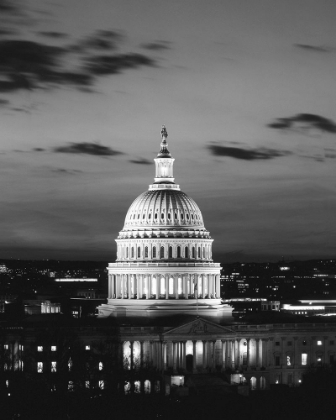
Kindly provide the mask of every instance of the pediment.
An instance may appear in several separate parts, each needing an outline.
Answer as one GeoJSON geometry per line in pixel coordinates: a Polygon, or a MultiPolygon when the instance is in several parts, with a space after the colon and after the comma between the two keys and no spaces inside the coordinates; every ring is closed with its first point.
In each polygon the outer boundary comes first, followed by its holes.
{"type": "Polygon", "coordinates": [[[196,318],[195,320],[171,329],[163,334],[167,338],[171,336],[196,336],[203,335],[201,336],[210,335],[222,335],[229,334],[233,332],[230,328],[221,326],[217,324],[202,318],[196,318]]]}

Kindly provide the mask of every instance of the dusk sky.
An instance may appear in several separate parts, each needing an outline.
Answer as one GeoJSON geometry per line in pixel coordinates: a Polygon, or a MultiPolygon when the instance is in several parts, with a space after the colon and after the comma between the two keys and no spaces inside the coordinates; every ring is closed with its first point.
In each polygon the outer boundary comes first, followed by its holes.
{"type": "Polygon", "coordinates": [[[336,252],[336,0],[0,0],[0,186],[1,196],[0,219],[0,258],[115,260],[115,239],[122,228],[127,210],[135,198],[148,188],[154,177],[154,159],[159,150],[161,125],[166,124],[170,152],[175,159],[174,176],[182,190],[193,198],[201,209],[206,226],[214,240],[213,253],[218,261],[259,261],[287,259],[335,258],[336,252]]]}

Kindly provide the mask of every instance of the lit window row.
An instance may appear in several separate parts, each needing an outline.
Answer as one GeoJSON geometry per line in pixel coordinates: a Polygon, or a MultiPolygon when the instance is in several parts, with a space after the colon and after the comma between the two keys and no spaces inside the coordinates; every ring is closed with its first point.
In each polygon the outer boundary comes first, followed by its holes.
{"type": "Polygon", "coordinates": [[[120,247],[120,257],[128,259],[129,258],[145,258],[143,259],[151,258],[155,259],[176,258],[194,258],[192,259],[211,258],[211,245],[207,245],[205,246],[195,247],[191,247],[191,250],[188,246],[184,247],[178,245],[174,251],[173,246],[169,246],[167,251],[164,246],[158,247],[154,246],[151,253],[150,248],[146,245],[143,250],[141,246],[128,248],[128,246],[120,247]]]}
{"type": "MultiPolygon", "coordinates": [[[[37,350],[38,352],[42,352],[44,351],[44,347],[42,346],[37,346],[37,350]]],[[[50,350],[54,352],[55,351],[57,351],[57,346],[52,346],[51,345],[50,350]]]]}

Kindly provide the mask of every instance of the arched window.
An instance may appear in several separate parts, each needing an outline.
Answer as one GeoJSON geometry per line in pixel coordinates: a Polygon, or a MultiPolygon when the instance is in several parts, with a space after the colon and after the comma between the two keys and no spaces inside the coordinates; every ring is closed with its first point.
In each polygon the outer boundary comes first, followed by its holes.
{"type": "Polygon", "coordinates": [[[195,248],[193,245],[192,250],[192,258],[195,258],[195,248]]]}
{"type": "Polygon", "coordinates": [[[145,250],[145,258],[148,258],[148,248],[146,245],[145,250]]]}
{"type": "Polygon", "coordinates": [[[167,216],[169,221],[170,219],[171,221],[171,214],[169,212],[167,216]]]}
{"type": "Polygon", "coordinates": [[[153,252],[152,250],[153,256],[153,258],[156,258],[156,247],[153,247],[153,252]]]}
{"type": "Polygon", "coordinates": [[[131,258],[134,258],[134,247],[132,247],[131,250],[131,258]]]}
{"type": "Polygon", "coordinates": [[[165,247],[161,246],[160,251],[160,258],[163,259],[164,259],[164,248],[165,247]]]}
{"type": "Polygon", "coordinates": [[[142,257],[141,256],[141,249],[139,245],[138,250],[138,258],[142,257]]]}
{"type": "Polygon", "coordinates": [[[150,221],[151,217],[151,213],[149,213],[148,218],[150,221]]]}
{"type": "Polygon", "coordinates": [[[161,219],[164,219],[164,213],[161,213],[161,219]]]}
{"type": "Polygon", "coordinates": [[[201,249],[202,248],[198,247],[198,258],[201,258],[201,249]]]}
{"type": "Polygon", "coordinates": [[[185,258],[189,258],[189,251],[188,247],[185,247],[185,258]]]}
{"type": "Polygon", "coordinates": [[[181,248],[179,245],[177,248],[177,258],[181,258],[181,248]]]}
{"type": "Polygon", "coordinates": [[[157,220],[157,213],[155,213],[155,220],[157,220]]]}
{"type": "Polygon", "coordinates": [[[169,258],[172,258],[172,255],[173,249],[170,245],[169,250],[169,258]]]}

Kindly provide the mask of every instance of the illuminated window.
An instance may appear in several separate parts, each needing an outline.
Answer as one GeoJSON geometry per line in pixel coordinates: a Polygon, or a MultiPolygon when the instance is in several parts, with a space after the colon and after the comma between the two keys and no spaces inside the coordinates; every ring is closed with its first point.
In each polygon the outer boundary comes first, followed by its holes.
{"type": "Polygon", "coordinates": [[[43,373],[43,362],[37,362],[37,372],[39,373],[43,373]]]}
{"type": "Polygon", "coordinates": [[[153,258],[156,258],[156,247],[153,247],[153,253],[152,251],[153,255],[153,258]]]}
{"type": "Polygon", "coordinates": [[[4,349],[7,350],[8,350],[9,347],[8,344],[4,344],[4,349]]]}
{"type": "Polygon", "coordinates": [[[69,381],[68,384],[68,391],[73,391],[74,389],[74,385],[73,381],[69,381]]]}
{"type": "Polygon", "coordinates": [[[70,357],[68,361],[68,371],[70,372],[72,370],[73,364],[71,357],[70,357]]]}
{"type": "Polygon", "coordinates": [[[51,346],[51,351],[54,351],[52,352],[57,351],[57,346],[51,346]]]}
{"type": "Polygon", "coordinates": [[[144,385],[144,390],[145,394],[150,394],[151,390],[151,384],[149,380],[145,380],[144,385]]]}
{"type": "Polygon", "coordinates": [[[322,345],[322,341],[320,340],[318,340],[317,343],[318,346],[321,346],[322,345]]]}
{"type": "Polygon", "coordinates": [[[308,354],[306,353],[302,353],[301,356],[301,364],[305,366],[306,365],[307,365],[308,358],[308,354]]]}
{"type": "Polygon", "coordinates": [[[51,364],[51,371],[52,373],[57,372],[57,363],[56,361],[52,361],[51,364]]]}
{"type": "Polygon", "coordinates": [[[90,388],[90,382],[91,381],[87,380],[85,382],[85,388],[88,389],[90,388]]]}
{"type": "Polygon", "coordinates": [[[172,258],[172,252],[173,250],[171,246],[169,248],[169,258],[172,258]]]}
{"type": "Polygon", "coordinates": [[[89,351],[90,349],[90,345],[86,345],[85,348],[86,351],[89,351]]]}
{"type": "Polygon", "coordinates": [[[99,362],[98,368],[101,372],[103,369],[103,363],[101,362],[99,362]]]}
{"type": "Polygon", "coordinates": [[[104,389],[104,384],[105,386],[104,381],[105,380],[99,380],[98,383],[99,388],[102,390],[104,389]]]}
{"type": "Polygon", "coordinates": [[[19,346],[19,350],[24,351],[24,346],[20,344],[19,346]]]}
{"type": "Polygon", "coordinates": [[[9,386],[9,382],[10,381],[6,380],[6,385],[7,389],[9,386]]]}
{"type": "Polygon", "coordinates": [[[43,352],[43,346],[38,346],[37,349],[38,352],[43,352]]]}
{"type": "Polygon", "coordinates": [[[287,354],[286,361],[287,366],[291,366],[291,357],[288,355],[287,354]]]}
{"type": "Polygon", "coordinates": [[[164,249],[163,245],[160,249],[160,258],[163,259],[164,257],[164,249]]]}

